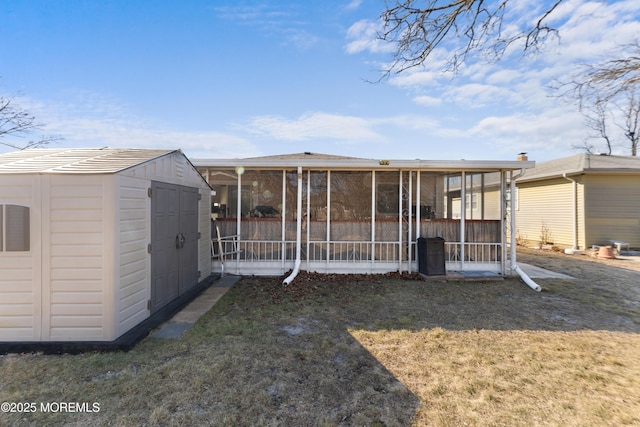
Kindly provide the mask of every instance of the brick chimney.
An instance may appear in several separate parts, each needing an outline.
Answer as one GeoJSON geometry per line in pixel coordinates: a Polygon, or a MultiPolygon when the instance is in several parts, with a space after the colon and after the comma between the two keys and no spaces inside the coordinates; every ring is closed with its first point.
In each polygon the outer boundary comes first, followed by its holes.
{"type": "Polygon", "coordinates": [[[517,160],[520,161],[528,161],[527,153],[526,152],[522,152],[518,154],[517,160]]]}

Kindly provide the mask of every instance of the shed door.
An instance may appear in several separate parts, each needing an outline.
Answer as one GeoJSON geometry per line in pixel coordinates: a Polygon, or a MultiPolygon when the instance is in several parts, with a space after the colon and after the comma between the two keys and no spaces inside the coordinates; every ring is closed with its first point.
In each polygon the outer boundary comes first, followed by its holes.
{"type": "Polygon", "coordinates": [[[197,284],[198,278],[198,241],[198,189],[194,188],[158,182],[152,182],[151,213],[151,243],[152,247],[151,258],[151,314],[160,309],[197,284]]]}

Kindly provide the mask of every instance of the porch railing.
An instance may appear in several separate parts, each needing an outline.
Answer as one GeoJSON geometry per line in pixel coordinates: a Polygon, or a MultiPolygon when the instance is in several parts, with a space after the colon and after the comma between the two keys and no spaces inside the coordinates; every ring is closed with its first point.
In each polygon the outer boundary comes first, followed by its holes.
{"type": "MultiPolygon", "coordinates": [[[[383,269],[399,265],[402,256],[402,263],[413,270],[417,270],[417,262],[416,245],[413,241],[409,250],[406,243],[401,245],[398,241],[313,241],[303,243],[301,247],[301,260],[316,264],[321,263],[343,265],[381,264],[383,269]]],[[[271,264],[275,268],[288,269],[290,264],[295,261],[296,251],[296,242],[292,240],[280,241],[247,240],[235,241],[228,241],[222,240],[222,251],[234,254],[227,256],[227,262],[233,263],[237,261],[237,267],[242,270],[242,264],[259,263],[263,265],[271,264]]],[[[467,268],[485,268],[489,266],[500,267],[502,255],[502,247],[501,243],[445,242],[445,261],[448,269],[467,268]]]]}
{"type": "Polygon", "coordinates": [[[445,261],[449,263],[480,264],[485,264],[500,263],[502,256],[502,245],[499,243],[475,243],[445,242],[445,261]]]}

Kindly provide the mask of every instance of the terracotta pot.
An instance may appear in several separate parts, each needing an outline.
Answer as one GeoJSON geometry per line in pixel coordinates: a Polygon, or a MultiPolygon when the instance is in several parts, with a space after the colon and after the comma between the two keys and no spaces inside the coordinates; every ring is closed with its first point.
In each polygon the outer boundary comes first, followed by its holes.
{"type": "Polygon", "coordinates": [[[600,248],[598,252],[598,257],[601,258],[610,259],[614,259],[615,257],[613,249],[611,246],[604,246],[600,248]]]}

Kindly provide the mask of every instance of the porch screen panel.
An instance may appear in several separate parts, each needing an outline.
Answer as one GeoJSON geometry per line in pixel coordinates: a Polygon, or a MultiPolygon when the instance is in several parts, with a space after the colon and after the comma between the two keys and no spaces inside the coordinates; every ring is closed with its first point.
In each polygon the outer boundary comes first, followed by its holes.
{"type": "MultiPolygon", "coordinates": [[[[326,171],[310,171],[310,186],[308,219],[309,237],[310,241],[325,241],[327,233],[327,192],[328,184],[326,171]]],[[[307,207],[306,205],[302,208],[306,211],[307,207]]],[[[303,228],[307,225],[304,221],[303,228]]]]}
{"type": "Polygon", "coordinates": [[[243,198],[242,203],[243,214],[241,227],[243,240],[272,241],[280,241],[282,237],[282,226],[281,222],[283,205],[282,200],[282,171],[249,170],[244,173],[242,177],[243,198]]]}
{"type": "Polygon", "coordinates": [[[475,173],[466,175],[465,204],[465,242],[488,243],[500,242],[500,173],[475,173]]]}
{"type": "Polygon", "coordinates": [[[376,232],[375,241],[398,241],[399,237],[398,221],[400,220],[399,213],[399,174],[396,170],[392,172],[376,172],[376,189],[375,193],[376,219],[375,226],[376,232]]]}
{"type": "MultiPolygon", "coordinates": [[[[213,191],[211,197],[211,213],[212,219],[215,219],[220,230],[221,237],[228,236],[237,234],[237,225],[236,221],[237,215],[237,184],[238,174],[232,169],[228,170],[214,171],[209,171],[209,183],[213,191]]],[[[212,234],[216,231],[212,229],[212,234]]]]}
{"type": "Polygon", "coordinates": [[[421,221],[436,219],[441,219],[445,217],[444,192],[444,186],[445,174],[439,173],[421,172],[420,179],[420,217],[421,221]]]}
{"type": "Polygon", "coordinates": [[[371,241],[371,206],[372,172],[346,171],[332,171],[331,175],[330,216],[330,240],[335,241],[371,241]]]}
{"type": "MultiPolygon", "coordinates": [[[[286,171],[286,185],[285,208],[285,240],[290,241],[295,241],[297,233],[296,226],[297,228],[297,188],[298,186],[297,171],[286,171]]],[[[306,200],[306,187],[303,183],[302,193],[303,201],[306,200]]],[[[303,210],[305,207],[305,203],[303,203],[303,210]]]]}
{"type": "Polygon", "coordinates": [[[421,214],[420,237],[442,237],[448,242],[456,242],[460,240],[461,174],[421,173],[421,214]]]}
{"type": "Polygon", "coordinates": [[[312,261],[326,261],[330,250],[329,246],[326,242],[327,238],[327,203],[328,173],[325,171],[311,171],[303,176],[303,181],[308,182],[308,195],[303,207],[304,213],[302,226],[304,235],[308,237],[308,258],[312,261]]]}

